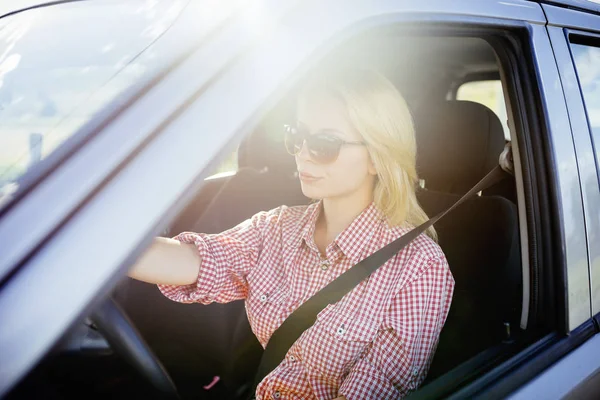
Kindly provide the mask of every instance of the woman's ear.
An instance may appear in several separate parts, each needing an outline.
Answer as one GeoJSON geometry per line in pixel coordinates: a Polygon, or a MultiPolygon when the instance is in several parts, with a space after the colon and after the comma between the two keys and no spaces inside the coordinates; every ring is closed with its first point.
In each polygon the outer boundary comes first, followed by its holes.
{"type": "Polygon", "coordinates": [[[370,155],[369,154],[368,167],[368,173],[375,176],[377,175],[377,171],[370,155]]]}

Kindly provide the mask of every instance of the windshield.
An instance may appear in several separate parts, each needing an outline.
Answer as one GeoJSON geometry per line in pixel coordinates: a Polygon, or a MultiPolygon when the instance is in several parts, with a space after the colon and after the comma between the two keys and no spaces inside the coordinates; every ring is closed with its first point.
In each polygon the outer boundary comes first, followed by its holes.
{"type": "Polygon", "coordinates": [[[40,167],[39,163],[72,136],[100,110],[120,94],[137,83],[153,69],[152,63],[138,61],[136,57],[169,28],[187,1],[164,0],[160,1],[107,1],[97,2],[73,2],[32,9],[0,19],[0,208],[19,187],[20,179],[26,172],[40,167]]]}

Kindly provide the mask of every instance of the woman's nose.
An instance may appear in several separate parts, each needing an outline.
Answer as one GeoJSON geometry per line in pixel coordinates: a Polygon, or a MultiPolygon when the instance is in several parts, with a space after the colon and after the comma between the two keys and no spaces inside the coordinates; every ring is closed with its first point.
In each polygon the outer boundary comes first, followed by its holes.
{"type": "Polygon", "coordinates": [[[300,150],[296,155],[297,158],[303,161],[311,161],[310,154],[308,148],[308,146],[305,139],[302,143],[302,145],[300,150]]]}

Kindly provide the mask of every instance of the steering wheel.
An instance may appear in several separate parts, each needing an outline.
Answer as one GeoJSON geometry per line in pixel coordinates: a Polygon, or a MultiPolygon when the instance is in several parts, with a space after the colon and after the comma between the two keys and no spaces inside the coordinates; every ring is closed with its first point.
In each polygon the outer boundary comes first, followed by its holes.
{"type": "Polygon", "coordinates": [[[91,316],[91,319],[114,350],[139,371],[166,398],[179,399],[179,395],[175,386],[171,378],[162,364],[132,324],[124,312],[112,298],[108,297],[94,312],[91,316]]]}

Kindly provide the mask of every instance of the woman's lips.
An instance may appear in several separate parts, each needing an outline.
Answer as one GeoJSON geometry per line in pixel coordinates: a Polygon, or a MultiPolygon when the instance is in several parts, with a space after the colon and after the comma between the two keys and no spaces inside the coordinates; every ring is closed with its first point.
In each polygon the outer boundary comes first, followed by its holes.
{"type": "Polygon", "coordinates": [[[303,172],[300,172],[299,175],[300,180],[305,183],[313,183],[323,178],[317,177],[316,177],[307,173],[303,172]]]}

